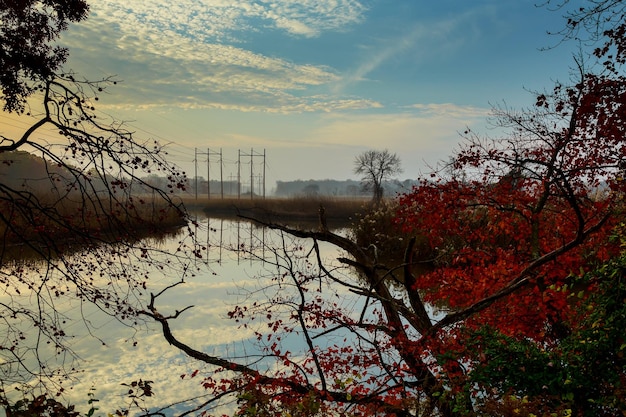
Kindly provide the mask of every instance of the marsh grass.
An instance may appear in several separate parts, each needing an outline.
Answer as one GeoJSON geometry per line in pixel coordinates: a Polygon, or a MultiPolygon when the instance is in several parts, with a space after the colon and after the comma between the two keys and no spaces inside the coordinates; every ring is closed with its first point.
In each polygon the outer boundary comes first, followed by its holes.
{"type": "Polygon", "coordinates": [[[133,197],[122,201],[111,198],[88,198],[82,197],[57,199],[50,196],[39,199],[0,201],[0,238],[3,251],[16,246],[49,246],[53,243],[60,246],[73,243],[93,243],[124,240],[133,240],[152,234],[171,230],[185,224],[184,213],[181,208],[164,200],[151,197],[133,197]]]}
{"type": "Polygon", "coordinates": [[[324,216],[330,228],[340,228],[347,227],[362,213],[368,209],[369,200],[363,199],[326,197],[294,197],[290,198],[278,198],[252,199],[248,198],[214,199],[205,198],[196,200],[192,198],[183,200],[186,207],[201,210],[209,217],[229,219],[236,219],[242,216],[253,218],[263,221],[286,224],[299,227],[314,228],[319,226],[320,210],[323,206],[324,216]]]}

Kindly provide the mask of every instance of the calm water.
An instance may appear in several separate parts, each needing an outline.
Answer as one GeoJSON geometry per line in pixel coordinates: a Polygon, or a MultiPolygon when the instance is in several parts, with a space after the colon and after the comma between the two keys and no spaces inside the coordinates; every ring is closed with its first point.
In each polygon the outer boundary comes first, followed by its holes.
{"type": "MultiPolygon", "coordinates": [[[[199,218],[199,227],[195,230],[199,239],[209,248],[204,257],[193,262],[199,273],[192,277],[188,276],[185,284],[169,290],[157,303],[157,307],[163,315],[194,305],[171,325],[175,336],[195,348],[211,355],[234,357],[254,354],[256,348],[252,342],[253,329],[242,329],[232,320],[227,319],[227,313],[234,305],[269,295],[256,291],[266,286],[275,270],[271,265],[260,262],[257,258],[273,259],[274,255],[264,247],[271,242],[283,245],[276,232],[263,229],[247,223],[203,218],[199,218]]],[[[209,373],[211,368],[188,358],[166,342],[155,323],[147,323],[137,328],[127,328],[95,308],[69,304],[63,307],[71,319],[66,330],[74,335],[72,349],[83,361],[77,365],[85,370],[75,380],[63,383],[67,390],[67,399],[81,410],[87,410],[87,394],[93,386],[100,410],[96,415],[104,415],[128,404],[122,384],[141,379],[153,381],[154,397],[145,404],[151,407],[158,407],[205,394],[200,385],[201,375],[209,373]],[[82,317],[95,329],[100,340],[87,333],[82,317]],[[188,375],[200,368],[199,376],[194,379],[180,377],[184,374],[188,375]]],[[[148,291],[156,292],[180,278],[175,276],[153,273],[148,291]]],[[[331,260],[340,255],[334,247],[322,246],[323,256],[331,260]]],[[[178,239],[174,237],[161,243],[163,248],[174,250],[178,239]]],[[[348,304],[356,302],[346,292],[342,302],[348,304]]],[[[287,240],[286,245],[290,246],[298,243],[287,240]]],[[[55,355],[51,353],[49,359],[54,363],[55,355]]],[[[187,409],[189,405],[181,405],[178,409],[187,409]]],[[[304,252],[312,245],[305,243],[304,252]]],[[[269,291],[281,291],[275,288],[269,291]]]]}

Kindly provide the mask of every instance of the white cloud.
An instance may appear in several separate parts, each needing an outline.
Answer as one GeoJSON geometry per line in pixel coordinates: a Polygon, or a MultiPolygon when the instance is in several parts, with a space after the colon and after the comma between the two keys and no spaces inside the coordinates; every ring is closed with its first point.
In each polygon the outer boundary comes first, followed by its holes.
{"type": "Polygon", "coordinates": [[[366,6],[357,1],[345,0],[285,0],[268,3],[268,9],[264,14],[276,27],[294,35],[302,35],[308,37],[318,36],[324,31],[337,31],[344,30],[347,26],[361,21],[366,6]]]}
{"type": "Polygon", "coordinates": [[[350,72],[344,75],[339,83],[335,87],[335,91],[340,91],[351,84],[362,81],[366,78],[368,74],[382,65],[387,62],[393,57],[405,51],[411,47],[421,39],[426,36],[432,36],[430,29],[418,26],[409,33],[399,39],[395,39],[390,44],[376,50],[372,53],[367,53],[367,59],[350,72]]]}
{"type": "Polygon", "coordinates": [[[193,110],[214,110],[235,111],[247,113],[252,112],[259,112],[279,114],[288,114],[310,112],[320,112],[327,113],[344,110],[358,110],[383,108],[382,104],[376,101],[364,99],[335,99],[323,96],[299,97],[288,94],[276,92],[272,96],[273,100],[265,101],[261,98],[253,102],[235,102],[229,103],[210,100],[201,100],[196,96],[180,97],[173,97],[169,100],[165,97],[143,103],[138,103],[133,101],[119,102],[112,104],[102,103],[98,108],[102,110],[129,111],[133,110],[150,111],[170,108],[174,105],[180,109],[193,110]]]}
{"type": "Polygon", "coordinates": [[[147,28],[160,31],[171,30],[196,41],[207,41],[208,39],[233,40],[237,38],[240,31],[248,31],[260,21],[266,27],[284,30],[293,35],[316,36],[325,31],[342,31],[347,26],[361,21],[366,8],[362,3],[356,0],[279,0],[268,2],[245,0],[236,2],[221,0],[180,0],[176,2],[161,1],[141,2],[131,2],[119,0],[102,0],[92,5],[92,18],[104,19],[117,24],[123,29],[128,27],[136,29],[147,28]]]}
{"type": "MultiPolygon", "coordinates": [[[[201,386],[202,378],[210,375],[214,367],[190,358],[165,340],[157,323],[151,323],[138,330],[122,326],[114,321],[109,321],[98,326],[98,335],[106,341],[106,346],[88,335],[78,335],[73,346],[74,351],[87,361],[80,366],[84,371],[77,376],[81,379],[68,394],[71,403],[76,404],[81,408],[87,401],[86,395],[92,383],[96,390],[94,394],[102,413],[110,412],[127,404],[128,400],[123,395],[127,389],[119,384],[141,379],[153,381],[154,397],[148,399],[148,406],[156,407],[174,404],[182,400],[206,393],[201,386]],[[201,370],[195,379],[188,376],[195,370],[201,370]]],[[[239,362],[256,362],[260,353],[253,326],[259,326],[259,331],[267,331],[267,324],[261,320],[254,321],[246,328],[240,327],[236,321],[227,318],[227,312],[233,304],[244,305],[238,302],[239,294],[246,299],[241,302],[250,305],[258,296],[263,300],[279,289],[271,286],[272,280],[264,278],[273,268],[250,262],[239,262],[232,252],[224,250],[224,261],[218,268],[218,277],[204,270],[183,285],[171,288],[157,300],[157,307],[162,314],[168,314],[187,305],[196,304],[194,308],[187,310],[177,319],[170,322],[174,336],[195,349],[210,355],[233,359],[239,362]],[[261,288],[265,289],[263,293],[254,293],[261,288]]],[[[239,246],[239,229],[234,222],[226,222],[224,226],[224,243],[239,246]]],[[[336,258],[337,249],[322,244],[322,253],[336,258]]],[[[96,323],[110,319],[93,308],[97,315],[88,317],[96,323]]],[[[263,239],[267,243],[278,235],[266,231],[256,239],[263,239]]],[[[199,238],[203,240],[206,232],[207,222],[200,220],[199,238]]],[[[306,344],[297,341],[296,347],[306,350],[306,344]]],[[[242,227],[251,232],[256,229],[245,223],[242,227]]],[[[351,297],[346,289],[344,302],[351,297]]]]}
{"type": "MultiPolygon", "coordinates": [[[[259,2],[247,1],[234,3],[219,0],[164,2],[131,2],[116,0],[103,0],[92,4],[92,15],[83,23],[73,26],[62,41],[71,48],[70,63],[73,68],[82,66],[80,73],[92,72],[95,66],[103,77],[115,73],[128,82],[123,85],[123,94],[113,94],[107,102],[114,104],[146,109],[164,106],[186,108],[224,108],[248,111],[296,112],[317,110],[320,97],[307,97],[307,89],[336,82],[340,77],[333,69],[320,65],[300,64],[254,52],[243,47],[237,36],[247,36],[261,27],[280,30],[289,34],[308,37],[316,36],[324,31],[341,30],[363,18],[364,7],[355,0],[293,1],[259,2]]],[[[338,109],[368,107],[373,104],[365,100],[338,99],[335,103],[338,109]]],[[[332,109],[334,105],[324,104],[323,109],[332,109]]]]}

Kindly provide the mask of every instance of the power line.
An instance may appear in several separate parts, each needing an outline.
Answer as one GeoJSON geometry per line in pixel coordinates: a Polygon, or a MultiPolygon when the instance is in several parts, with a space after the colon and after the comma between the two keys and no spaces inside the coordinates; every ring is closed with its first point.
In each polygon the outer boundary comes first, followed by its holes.
{"type": "MultiPolygon", "coordinates": [[[[242,163],[241,158],[249,158],[250,170],[250,193],[251,199],[254,198],[255,182],[255,178],[258,178],[258,186],[261,191],[262,198],[266,198],[266,150],[264,149],[262,153],[254,151],[252,148],[250,153],[243,153],[238,149],[238,157],[236,162],[237,174],[236,180],[237,186],[237,197],[241,198],[242,185],[241,168],[242,163]],[[255,168],[254,159],[262,156],[261,173],[255,173],[255,168]]],[[[198,168],[200,156],[206,156],[205,160],[207,164],[207,196],[211,199],[211,156],[218,156],[220,192],[221,198],[224,198],[224,173],[223,171],[225,164],[223,153],[221,148],[217,151],[213,151],[208,147],[206,152],[202,152],[195,148],[193,157],[194,169],[195,199],[198,199],[199,187],[199,181],[198,168]]],[[[231,173],[230,181],[232,184],[233,180],[231,173]]]]}

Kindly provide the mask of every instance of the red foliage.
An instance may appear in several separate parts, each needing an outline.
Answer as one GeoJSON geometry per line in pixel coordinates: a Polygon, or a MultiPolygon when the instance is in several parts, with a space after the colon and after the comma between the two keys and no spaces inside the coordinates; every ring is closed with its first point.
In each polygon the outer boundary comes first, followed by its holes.
{"type": "Polygon", "coordinates": [[[507,111],[496,112],[501,127],[514,127],[513,135],[500,140],[485,141],[469,136],[467,144],[453,161],[452,168],[461,178],[438,175],[424,181],[410,193],[401,197],[397,221],[405,231],[414,232],[427,240],[436,268],[417,279],[416,289],[426,291],[425,300],[454,310],[469,309],[486,299],[497,298],[485,308],[477,308],[476,314],[468,315],[467,325],[491,325],[508,334],[518,334],[539,339],[559,337],[551,331],[568,319],[572,305],[564,286],[575,276],[589,270],[615,253],[607,238],[615,222],[612,214],[621,202],[625,184],[622,178],[626,153],[624,140],[626,85],[623,79],[611,80],[595,76],[588,76],[572,89],[558,85],[550,96],[539,95],[535,109],[518,114],[507,111]],[[506,296],[498,296],[499,291],[507,291],[506,296]]]}
{"type": "MultiPolygon", "coordinates": [[[[201,354],[169,337],[191,355],[220,368],[224,374],[203,379],[204,387],[216,397],[238,392],[239,415],[327,415],[384,416],[438,415],[458,417],[478,405],[471,398],[479,388],[467,381],[472,372],[489,357],[475,329],[486,328],[546,349],[557,347],[586,312],[575,309],[586,289],[581,297],[570,297],[578,277],[618,254],[619,246],[608,239],[624,210],[626,155],[626,80],[619,76],[586,74],[581,67],[581,80],[571,87],[558,84],[551,92],[538,95],[534,107],[518,112],[500,108],[494,110],[495,127],[504,133],[497,139],[482,139],[467,131],[467,141],[446,169],[423,180],[413,191],[401,197],[395,221],[406,233],[420,238],[410,241],[402,264],[387,265],[378,251],[327,230],[304,231],[269,223],[272,228],[300,238],[311,238],[315,245],[309,250],[289,245],[282,234],[282,246],[272,249],[276,270],[263,292],[269,298],[232,309],[228,316],[245,327],[258,320],[264,323],[255,329],[261,359],[249,357],[244,365],[201,354]],[[349,254],[338,261],[352,268],[350,276],[343,276],[343,268],[323,264],[317,241],[331,243],[349,254]],[[412,264],[430,263],[416,277],[412,264]],[[346,292],[361,299],[343,305],[346,292]],[[468,334],[477,335],[470,353],[468,334]],[[292,341],[299,340],[304,347],[299,350],[292,341]]],[[[512,398],[499,397],[495,387],[491,407],[512,410],[526,408],[512,398]]],[[[542,398],[536,398],[533,407],[543,407],[542,398]]],[[[553,412],[562,405],[549,404],[553,412]]],[[[492,393],[479,393],[490,400],[492,393]]]]}

